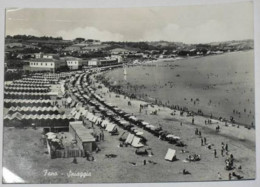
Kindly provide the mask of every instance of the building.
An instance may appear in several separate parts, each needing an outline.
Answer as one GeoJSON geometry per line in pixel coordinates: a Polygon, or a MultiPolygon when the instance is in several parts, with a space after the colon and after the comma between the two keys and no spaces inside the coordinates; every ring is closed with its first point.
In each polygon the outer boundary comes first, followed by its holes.
{"type": "Polygon", "coordinates": [[[110,50],[111,55],[114,55],[123,54],[121,55],[125,54],[123,55],[132,54],[138,53],[136,52],[139,50],[131,48],[127,49],[123,48],[117,48],[110,50]]]}
{"type": "Polygon", "coordinates": [[[15,43],[9,43],[5,44],[5,47],[10,48],[21,48],[25,46],[21,43],[17,43],[19,42],[15,43]]]}
{"type": "Polygon", "coordinates": [[[36,59],[42,58],[47,59],[59,59],[59,55],[57,54],[50,54],[46,53],[48,54],[44,54],[41,52],[39,53],[35,53],[34,55],[36,59]]]}
{"type": "Polygon", "coordinates": [[[117,59],[118,63],[122,63],[123,61],[123,57],[120,55],[111,55],[111,59],[117,59]]]}
{"type": "Polygon", "coordinates": [[[108,45],[103,44],[101,45],[89,45],[82,48],[81,53],[85,53],[98,52],[103,50],[107,48],[108,47],[110,46],[108,45]]]}
{"type": "Polygon", "coordinates": [[[81,149],[85,152],[92,152],[94,149],[96,145],[95,143],[95,139],[92,134],[93,131],[84,127],[82,121],[73,121],[75,122],[70,122],[69,127],[69,131],[77,142],[77,144],[80,148],[81,149]]]}
{"type": "Polygon", "coordinates": [[[32,59],[26,60],[27,63],[28,64],[24,65],[24,70],[31,71],[41,71],[56,72],[66,67],[67,66],[65,61],[64,60],[60,60],[48,58],[35,58],[37,59],[32,59]]]}
{"type": "Polygon", "coordinates": [[[92,59],[88,61],[88,66],[98,66],[99,64],[99,60],[97,59],[92,59]]]}
{"type": "Polygon", "coordinates": [[[43,54],[43,57],[41,58],[50,59],[59,59],[59,55],[57,54],[43,54]]]}
{"type": "Polygon", "coordinates": [[[75,45],[67,47],[62,51],[67,52],[77,52],[82,51],[80,50],[84,47],[82,46],[73,46],[75,45]]]}
{"type": "Polygon", "coordinates": [[[99,59],[95,58],[97,59],[92,59],[88,61],[88,66],[106,66],[118,64],[118,60],[114,58],[100,59],[99,59]]]}
{"type": "Polygon", "coordinates": [[[35,53],[35,58],[39,59],[37,58],[43,58],[43,53],[35,53]]]}
{"type": "Polygon", "coordinates": [[[66,61],[67,65],[70,70],[77,70],[82,69],[83,61],[82,59],[73,57],[63,57],[65,58],[61,58],[64,59],[66,61]]]}

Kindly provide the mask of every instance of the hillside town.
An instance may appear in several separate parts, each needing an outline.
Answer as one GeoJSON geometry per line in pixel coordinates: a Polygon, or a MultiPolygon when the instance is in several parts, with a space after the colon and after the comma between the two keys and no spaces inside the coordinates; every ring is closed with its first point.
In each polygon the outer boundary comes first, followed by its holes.
{"type": "Polygon", "coordinates": [[[5,65],[6,81],[10,77],[15,78],[21,77],[21,72],[27,73],[32,72],[40,72],[44,71],[55,72],[61,72],[73,70],[79,70],[86,69],[90,67],[98,67],[118,64],[123,63],[139,63],[159,59],[172,59],[190,57],[196,57],[210,55],[221,54],[227,52],[249,50],[253,48],[253,40],[235,41],[204,44],[196,44],[196,45],[163,41],[153,42],[103,42],[99,40],[79,38],[72,40],[64,40],[60,37],[56,38],[48,37],[37,37],[28,35],[16,35],[14,36],[6,36],[5,41],[5,65]]]}

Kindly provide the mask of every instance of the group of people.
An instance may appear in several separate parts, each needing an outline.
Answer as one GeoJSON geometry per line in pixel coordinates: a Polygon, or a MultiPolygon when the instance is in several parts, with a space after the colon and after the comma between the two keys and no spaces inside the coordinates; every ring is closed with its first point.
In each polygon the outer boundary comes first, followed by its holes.
{"type": "Polygon", "coordinates": [[[99,134],[95,134],[95,138],[97,142],[102,141],[104,141],[104,133],[102,129],[101,132],[99,134]]]}

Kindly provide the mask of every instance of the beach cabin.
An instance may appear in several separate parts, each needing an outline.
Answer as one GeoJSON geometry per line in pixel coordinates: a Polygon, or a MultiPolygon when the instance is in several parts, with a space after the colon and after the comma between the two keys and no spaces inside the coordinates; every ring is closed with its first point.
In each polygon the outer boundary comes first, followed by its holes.
{"type": "Polygon", "coordinates": [[[95,139],[91,133],[93,132],[91,130],[84,127],[82,121],[73,121],[75,122],[70,122],[69,127],[69,131],[77,142],[77,144],[80,148],[81,149],[86,153],[87,152],[92,152],[95,148],[95,139]]]}

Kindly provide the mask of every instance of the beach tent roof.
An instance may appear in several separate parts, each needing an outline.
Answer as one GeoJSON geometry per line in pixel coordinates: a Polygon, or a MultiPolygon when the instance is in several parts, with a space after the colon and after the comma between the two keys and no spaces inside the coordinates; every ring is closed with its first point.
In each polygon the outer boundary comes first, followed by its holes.
{"type": "Polygon", "coordinates": [[[139,148],[139,147],[143,147],[144,145],[141,143],[140,142],[141,138],[134,136],[133,140],[131,145],[134,147],[139,148]]]}
{"type": "Polygon", "coordinates": [[[131,144],[134,138],[134,135],[130,133],[129,133],[125,141],[125,143],[127,143],[131,144]]]}
{"type": "Polygon", "coordinates": [[[106,129],[108,132],[112,132],[116,126],[115,124],[109,123],[106,127],[106,129]]]}
{"type": "Polygon", "coordinates": [[[141,131],[138,131],[137,130],[136,135],[142,135],[145,134],[141,131]]]}
{"type": "Polygon", "coordinates": [[[149,125],[149,123],[144,121],[141,122],[141,123],[146,126],[147,125],[149,125]]]}
{"type": "Polygon", "coordinates": [[[110,122],[107,120],[103,120],[101,124],[102,127],[106,127],[110,122]]]}
{"type": "Polygon", "coordinates": [[[165,160],[172,161],[173,161],[176,156],[176,150],[172,149],[169,148],[166,154],[165,159],[165,160]]]}
{"type": "Polygon", "coordinates": [[[21,120],[23,116],[21,113],[17,112],[13,114],[12,117],[13,119],[17,118],[15,119],[21,120]]]}
{"type": "Polygon", "coordinates": [[[79,138],[82,142],[94,142],[95,140],[95,139],[91,134],[91,130],[88,129],[83,126],[84,125],[80,123],[82,122],[75,122],[77,123],[70,122],[70,127],[72,127],[75,131],[79,138]]]}
{"type": "Polygon", "coordinates": [[[79,119],[81,115],[80,111],[79,113],[78,111],[75,115],[75,119],[79,119]]]}
{"type": "Polygon", "coordinates": [[[72,100],[71,97],[68,97],[67,99],[67,103],[71,103],[72,100]]]}
{"type": "Polygon", "coordinates": [[[181,138],[172,134],[169,134],[165,137],[169,138],[178,139],[179,140],[181,138]]]}

